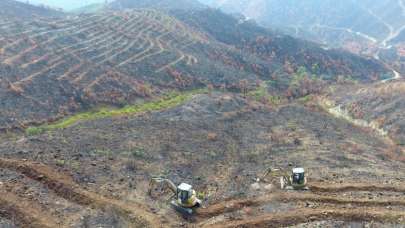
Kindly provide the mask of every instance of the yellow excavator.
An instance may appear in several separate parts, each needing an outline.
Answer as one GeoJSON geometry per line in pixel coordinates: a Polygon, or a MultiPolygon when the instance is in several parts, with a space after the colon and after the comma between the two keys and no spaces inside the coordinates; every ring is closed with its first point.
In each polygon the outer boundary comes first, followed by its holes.
{"type": "Polygon", "coordinates": [[[267,176],[271,175],[271,176],[275,177],[279,176],[280,182],[280,188],[284,190],[309,190],[309,189],[307,185],[307,179],[305,173],[305,169],[300,167],[298,168],[293,168],[291,174],[288,170],[287,172],[280,169],[275,169],[269,168],[259,180],[264,180],[267,176]]]}
{"type": "Polygon", "coordinates": [[[164,189],[168,189],[174,193],[173,198],[170,203],[173,208],[180,213],[187,216],[189,215],[193,215],[196,208],[200,207],[202,202],[197,196],[196,192],[191,185],[186,183],[182,183],[177,186],[170,180],[165,178],[159,177],[153,177],[150,182],[149,187],[149,195],[152,196],[152,191],[156,189],[157,185],[164,189]]]}
{"type": "Polygon", "coordinates": [[[280,179],[280,185],[281,189],[290,190],[309,190],[309,188],[307,186],[307,181],[304,168],[293,168],[291,175],[285,176],[281,176],[280,179]]]}

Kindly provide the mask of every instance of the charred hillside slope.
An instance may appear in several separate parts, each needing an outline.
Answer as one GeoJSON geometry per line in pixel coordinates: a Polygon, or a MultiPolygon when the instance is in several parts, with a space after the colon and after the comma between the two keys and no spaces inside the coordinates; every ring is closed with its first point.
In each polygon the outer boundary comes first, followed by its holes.
{"type": "Polygon", "coordinates": [[[273,34],[262,28],[246,23],[239,24],[235,19],[216,11],[190,11],[190,19],[196,19],[192,22],[186,20],[180,10],[174,16],[155,9],[136,9],[128,11],[112,11],[49,20],[45,17],[27,19],[1,14],[2,21],[8,21],[0,24],[0,105],[1,109],[0,122],[5,128],[24,127],[34,122],[46,122],[73,112],[90,108],[101,104],[116,105],[124,105],[142,99],[155,96],[174,89],[185,90],[204,87],[208,85],[236,90],[240,87],[240,81],[245,80],[253,84],[259,80],[268,81],[282,81],[286,85],[298,69],[304,67],[317,77],[333,81],[340,75],[366,82],[386,77],[391,72],[378,62],[354,56],[344,52],[326,51],[313,44],[273,34]],[[200,15],[205,15],[205,20],[196,20],[200,15]],[[207,23],[214,25],[209,27],[207,23]]]}
{"type": "Polygon", "coordinates": [[[384,83],[380,83],[368,86],[359,86],[359,85],[340,87],[332,90],[327,94],[326,99],[330,101],[330,108],[334,108],[334,110],[338,110],[346,115],[350,118],[364,125],[368,125],[376,130],[381,134],[388,136],[392,139],[394,143],[400,146],[405,146],[405,80],[397,80],[384,83]]]}
{"type": "Polygon", "coordinates": [[[175,0],[177,1],[169,0],[116,0],[107,5],[113,9],[124,9],[147,8],[151,8],[168,10],[171,9],[188,9],[186,10],[195,9],[203,9],[208,7],[194,0],[175,0]]]}
{"type": "MultiPolygon", "coordinates": [[[[31,19],[34,17],[62,17],[66,15],[62,12],[55,10],[37,6],[27,4],[13,0],[3,0],[1,1],[0,2],[0,15],[4,17],[8,17],[9,16],[13,17],[16,16],[20,18],[27,19],[31,19]]],[[[6,19],[7,18],[2,18],[2,20],[6,19]]]]}
{"type": "Polygon", "coordinates": [[[368,73],[383,72],[383,66],[377,61],[363,58],[341,50],[326,50],[314,43],[294,38],[271,31],[257,25],[254,22],[241,20],[225,14],[218,10],[208,9],[196,11],[171,11],[175,16],[189,24],[191,26],[204,31],[217,40],[226,44],[231,45],[243,51],[257,55],[272,62],[277,61],[284,63],[288,62],[297,68],[297,66],[304,66],[315,74],[327,74],[331,76],[342,75],[350,75],[360,80],[366,81],[370,79],[368,73]]]}

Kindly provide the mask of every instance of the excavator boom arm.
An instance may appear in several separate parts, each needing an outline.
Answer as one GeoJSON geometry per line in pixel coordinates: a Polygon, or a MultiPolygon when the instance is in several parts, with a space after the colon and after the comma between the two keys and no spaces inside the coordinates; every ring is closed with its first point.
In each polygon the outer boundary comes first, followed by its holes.
{"type": "Polygon", "coordinates": [[[166,188],[170,189],[175,195],[177,192],[177,186],[170,180],[165,178],[155,177],[157,178],[152,178],[150,183],[150,187],[151,186],[155,183],[163,184],[165,188],[166,188]]]}

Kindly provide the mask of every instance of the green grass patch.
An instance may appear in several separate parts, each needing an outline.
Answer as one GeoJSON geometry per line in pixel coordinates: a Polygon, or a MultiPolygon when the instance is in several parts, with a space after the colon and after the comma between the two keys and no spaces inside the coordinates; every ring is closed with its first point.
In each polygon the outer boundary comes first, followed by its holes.
{"type": "Polygon", "coordinates": [[[298,101],[303,103],[307,103],[313,99],[313,96],[311,95],[306,95],[306,96],[299,98],[298,101]]]}
{"type": "Polygon", "coordinates": [[[274,106],[276,106],[282,103],[282,98],[279,96],[274,96],[269,93],[268,90],[267,82],[266,82],[262,84],[254,90],[249,92],[248,95],[250,97],[254,99],[259,102],[264,102],[274,106]]]}
{"type": "Polygon", "coordinates": [[[118,116],[123,116],[134,115],[147,112],[158,111],[168,109],[179,105],[185,102],[191,98],[193,94],[198,94],[205,93],[205,90],[195,90],[190,92],[180,93],[174,92],[167,94],[160,99],[140,104],[130,105],[118,109],[110,108],[106,108],[106,107],[91,111],[76,114],[54,123],[44,125],[35,127],[30,127],[26,130],[26,134],[31,135],[35,135],[40,134],[47,131],[67,128],[68,127],[79,122],[111,117],[118,116]]]}
{"type": "Polygon", "coordinates": [[[30,136],[41,134],[44,130],[42,127],[28,127],[30,128],[26,129],[26,134],[30,136]]]}
{"type": "Polygon", "coordinates": [[[253,98],[257,101],[259,101],[263,99],[264,97],[268,96],[267,85],[263,83],[263,84],[259,86],[259,87],[255,89],[257,90],[250,91],[248,94],[248,96],[253,98]]]}

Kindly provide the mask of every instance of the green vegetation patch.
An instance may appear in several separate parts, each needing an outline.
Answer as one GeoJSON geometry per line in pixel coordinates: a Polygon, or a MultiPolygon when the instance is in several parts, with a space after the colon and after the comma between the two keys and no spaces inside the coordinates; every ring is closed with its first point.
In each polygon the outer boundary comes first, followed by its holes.
{"type": "Polygon", "coordinates": [[[282,98],[279,96],[274,96],[269,93],[267,83],[269,82],[264,82],[258,87],[254,90],[249,92],[248,95],[250,97],[256,100],[256,101],[263,102],[267,103],[271,105],[276,106],[282,103],[282,98]]]}
{"type": "Polygon", "coordinates": [[[97,109],[97,110],[79,113],[54,123],[35,127],[30,127],[25,131],[29,135],[36,135],[46,131],[61,129],[63,129],[81,121],[86,121],[117,116],[122,116],[135,115],[141,113],[163,110],[177,106],[191,99],[192,95],[203,93],[206,91],[204,90],[196,90],[188,92],[182,93],[173,92],[164,96],[160,99],[140,104],[130,105],[117,109],[109,108],[105,108],[107,107],[97,109]]]}
{"type": "Polygon", "coordinates": [[[299,98],[298,101],[305,104],[306,103],[307,103],[313,99],[313,95],[306,95],[306,96],[299,98]]]}

